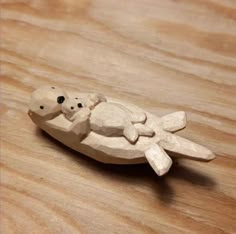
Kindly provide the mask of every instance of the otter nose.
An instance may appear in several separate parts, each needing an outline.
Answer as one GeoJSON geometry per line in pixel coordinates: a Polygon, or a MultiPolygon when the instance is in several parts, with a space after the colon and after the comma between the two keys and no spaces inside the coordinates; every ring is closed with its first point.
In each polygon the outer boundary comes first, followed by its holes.
{"type": "Polygon", "coordinates": [[[64,96],[58,96],[57,98],[57,102],[60,104],[62,104],[64,102],[65,98],[64,96]]]}

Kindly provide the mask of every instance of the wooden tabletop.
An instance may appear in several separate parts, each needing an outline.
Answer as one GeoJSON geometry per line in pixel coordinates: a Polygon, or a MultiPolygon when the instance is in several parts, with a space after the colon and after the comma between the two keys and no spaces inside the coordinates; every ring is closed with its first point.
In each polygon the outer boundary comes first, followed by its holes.
{"type": "Polygon", "coordinates": [[[20,234],[37,233],[93,233],[98,234],[115,233],[119,234],[138,233],[236,233],[236,91],[236,4],[235,0],[78,0],[1,0],[1,179],[1,229],[3,234],[14,233],[20,234]],[[169,174],[159,178],[148,165],[124,166],[106,165],[99,163],[69,149],[57,142],[41,131],[33,124],[27,115],[30,93],[37,87],[48,84],[80,91],[98,92],[133,103],[159,116],[179,110],[186,110],[189,122],[186,129],[179,134],[211,149],[218,156],[214,161],[207,163],[184,160],[177,160],[169,174]]]}

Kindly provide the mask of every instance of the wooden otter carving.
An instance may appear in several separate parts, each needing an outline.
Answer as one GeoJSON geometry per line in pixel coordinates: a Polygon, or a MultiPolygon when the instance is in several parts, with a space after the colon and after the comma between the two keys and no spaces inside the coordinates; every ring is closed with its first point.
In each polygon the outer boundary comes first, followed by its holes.
{"type": "Polygon", "coordinates": [[[50,135],[59,141],[75,150],[104,163],[123,164],[132,164],[148,162],[155,172],[160,176],[168,172],[172,164],[172,160],[168,155],[165,150],[178,153],[184,157],[194,160],[208,161],[214,159],[215,155],[211,151],[204,147],[172,133],[182,129],[186,126],[186,113],[181,111],[173,113],[163,117],[159,118],[150,113],[143,110],[136,106],[98,94],[74,93],[65,91],[57,87],[41,87],[33,92],[30,101],[28,113],[33,122],[50,135]]]}

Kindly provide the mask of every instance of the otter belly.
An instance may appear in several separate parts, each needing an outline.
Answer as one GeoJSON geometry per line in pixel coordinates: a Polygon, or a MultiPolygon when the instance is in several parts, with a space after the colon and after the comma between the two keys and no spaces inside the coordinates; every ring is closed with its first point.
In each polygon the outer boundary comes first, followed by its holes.
{"type": "Polygon", "coordinates": [[[99,134],[106,136],[119,136],[123,135],[124,127],[130,124],[129,116],[124,109],[123,109],[118,105],[114,103],[100,103],[100,104],[96,106],[94,110],[92,111],[90,119],[90,126],[91,130],[99,134]]]}

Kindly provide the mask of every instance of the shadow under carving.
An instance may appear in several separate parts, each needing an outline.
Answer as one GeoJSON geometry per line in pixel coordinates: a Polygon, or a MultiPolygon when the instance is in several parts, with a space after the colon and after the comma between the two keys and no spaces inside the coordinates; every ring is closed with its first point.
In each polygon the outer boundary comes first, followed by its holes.
{"type": "MultiPolygon", "coordinates": [[[[99,162],[68,147],[56,140],[48,134],[42,130],[36,127],[36,134],[40,137],[46,139],[50,141],[58,148],[75,162],[87,168],[101,174],[111,177],[115,180],[121,181],[125,184],[130,184],[139,186],[144,185],[151,188],[155,193],[158,199],[167,205],[173,201],[175,196],[175,192],[172,186],[170,186],[170,182],[171,182],[181,180],[194,185],[195,186],[200,186],[205,187],[208,189],[213,189],[217,183],[213,179],[191,168],[191,169],[184,165],[181,165],[181,161],[174,160],[173,166],[168,174],[161,177],[158,177],[154,171],[150,167],[149,163],[143,164],[119,165],[110,164],[106,164],[99,162]]],[[[178,158],[178,155],[174,153],[168,152],[171,157],[174,156],[172,159],[178,158]]]]}

